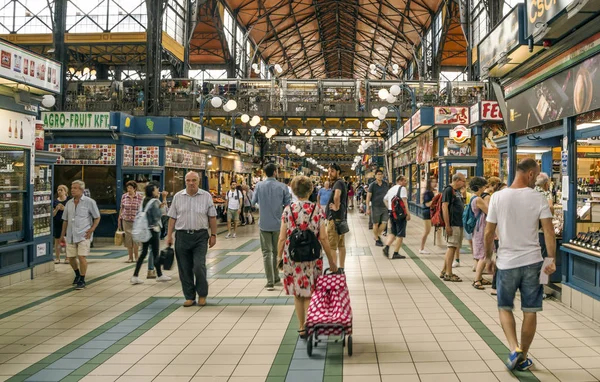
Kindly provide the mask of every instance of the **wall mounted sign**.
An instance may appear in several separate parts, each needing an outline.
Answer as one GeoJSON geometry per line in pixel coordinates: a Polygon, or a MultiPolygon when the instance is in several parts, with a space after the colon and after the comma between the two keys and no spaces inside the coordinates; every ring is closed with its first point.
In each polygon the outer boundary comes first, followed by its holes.
{"type": "Polygon", "coordinates": [[[55,93],[59,93],[61,88],[62,74],[62,67],[60,63],[43,57],[13,45],[4,40],[0,40],[0,77],[20,83],[23,83],[36,88],[46,90],[55,93]]]}
{"type": "Polygon", "coordinates": [[[470,107],[470,123],[473,124],[479,121],[480,119],[479,112],[480,110],[479,103],[477,103],[470,107]]]}
{"type": "Polygon", "coordinates": [[[124,167],[128,167],[133,166],[134,162],[134,147],[132,146],[127,145],[123,145],[123,165],[124,167]]]}
{"type": "Polygon", "coordinates": [[[503,121],[503,117],[497,101],[481,101],[481,119],[485,121],[503,121]]]}
{"type": "Polygon", "coordinates": [[[0,143],[13,146],[18,146],[30,149],[35,143],[35,118],[29,115],[13,112],[6,110],[0,110],[0,118],[2,126],[0,129],[0,143]]]}
{"type": "Polygon", "coordinates": [[[206,142],[213,143],[211,144],[218,145],[219,143],[219,132],[215,130],[205,127],[204,126],[203,133],[203,140],[206,142]]]}
{"type": "Polygon", "coordinates": [[[556,16],[570,4],[574,0],[526,0],[527,18],[527,25],[528,23],[527,34],[528,37],[535,34],[540,29],[544,28],[546,24],[556,16]]]}
{"type": "Polygon", "coordinates": [[[174,148],[168,147],[165,152],[165,166],[167,167],[182,168],[204,170],[206,169],[206,155],[201,153],[193,152],[186,150],[178,148],[174,148]]]}
{"type": "Polygon", "coordinates": [[[110,112],[42,112],[42,119],[44,122],[44,130],[110,130],[110,112]]]}
{"type": "Polygon", "coordinates": [[[471,130],[468,128],[462,125],[458,125],[453,128],[450,132],[450,137],[454,142],[458,143],[462,143],[471,138],[471,130]]]}
{"type": "Polygon", "coordinates": [[[458,143],[450,139],[445,139],[445,143],[444,156],[471,156],[471,141],[467,140],[462,143],[458,143]]]}
{"type": "Polygon", "coordinates": [[[254,148],[252,144],[248,142],[246,142],[246,147],[245,152],[250,155],[254,154],[253,153],[253,148],[254,148]]]}
{"type": "Polygon", "coordinates": [[[246,150],[246,142],[245,142],[240,139],[235,139],[235,150],[239,151],[243,154],[246,150]]]}
{"type": "Polygon", "coordinates": [[[596,70],[600,64],[600,55],[596,55],[567,70],[562,72],[507,100],[507,108],[509,113],[507,129],[510,134],[516,132],[545,124],[600,108],[600,71],[596,70]]]}
{"type": "Polygon", "coordinates": [[[233,137],[230,136],[223,133],[220,133],[219,136],[219,145],[220,145],[226,148],[233,149],[234,145],[233,144],[233,137]]]}
{"type": "Polygon", "coordinates": [[[116,156],[117,146],[113,144],[51,144],[48,146],[50,152],[58,153],[62,156],[58,159],[57,164],[97,165],[116,165],[116,156]]]}
{"type": "Polygon", "coordinates": [[[519,31],[519,10],[523,6],[516,6],[478,45],[478,58],[480,65],[480,73],[486,73],[491,67],[497,63],[512,50],[520,44],[519,31]]]}
{"type": "Polygon", "coordinates": [[[411,119],[408,119],[403,126],[403,137],[404,137],[408,136],[411,132],[411,119]]]}
{"type": "Polygon", "coordinates": [[[412,125],[412,131],[414,131],[420,127],[421,125],[421,111],[420,109],[411,117],[412,125]]]}
{"type": "Polygon", "coordinates": [[[159,166],[159,146],[136,146],[135,149],[134,159],[134,163],[135,167],[152,166],[156,167],[159,166]]]}
{"type": "Polygon", "coordinates": [[[454,107],[450,106],[448,107],[434,107],[434,120],[435,124],[440,125],[458,124],[469,125],[469,107],[454,107]]]}
{"type": "Polygon", "coordinates": [[[200,124],[184,119],[183,122],[183,135],[193,138],[201,140],[202,138],[202,127],[200,124]]]}

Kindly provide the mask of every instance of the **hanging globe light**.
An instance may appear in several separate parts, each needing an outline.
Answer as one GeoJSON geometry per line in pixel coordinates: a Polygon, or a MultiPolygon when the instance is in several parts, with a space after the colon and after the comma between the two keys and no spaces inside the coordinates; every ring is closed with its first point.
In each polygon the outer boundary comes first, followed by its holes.
{"type": "Polygon", "coordinates": [[[250,117],[246,114],[243,114],[241,117],[241,121],[244,123],[248,123],[250,121],[250,117]]]}
{"type": "Polygon", "coordinates": [[[378,119],[373,122],[374,126],[379,127],[381,123],[381,120],[378,119]]]}
{"type": "Polygon", "coordinates": [[[378,95],[381,100],[385,100],[389,94],[388,90],[384,88],[378,91],[378,95]]]}
{"type": "Polygon", "coordinates": [[[221,107],[222,103],[223,104],[222,100],[218,97],[213,97],[211,100],[211,105],[216,108],[221,107]]]}
{"type": "Polygon", "coordinates": [[[229,100],[226,104],[226,105],[230,112],[231,111],[235,110],[237,107],[237,102],[234,100],[229,100]]]}
{"type": "Polygon", "coordinates": [[[394,96],[400,95],[401,89],[399,85],[392,85],[390,89],[390,93],[394,96]]]}
{"type": "Polygon", "coordinates": [[[376,108],[372,110],[371,115],[376,118],[379,114],[379,109],[376,108]]]}
{"type": "Polygon", "coordinates": [[[268,130],[267,126],[263,125],[260,128],[260,132],[264,134],[266,134],[268,130]]]}
{"type": "Polygon", "coordinates": [[[379,109],[380,114],[382,114],[387,115],[387,114],[389,111],[390,110],[386,107],[384,106],[379,109]]]}

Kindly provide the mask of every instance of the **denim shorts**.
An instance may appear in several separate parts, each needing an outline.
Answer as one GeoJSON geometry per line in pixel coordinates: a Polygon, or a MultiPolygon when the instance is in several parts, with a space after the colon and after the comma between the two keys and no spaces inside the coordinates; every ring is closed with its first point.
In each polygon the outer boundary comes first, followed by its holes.
{"type": "Polygon", "coordinates": [[[497,269],[497,294],[498,308],[504,310],[513,310],[514,306],[514,300],[517,289],[521,292],[521,307],[523,312],[535,312],[542,311],[543,291],[543,286],[539,282],[539,278],[543,262],[533,264],[517,268],[504,270],[497,269]]]}

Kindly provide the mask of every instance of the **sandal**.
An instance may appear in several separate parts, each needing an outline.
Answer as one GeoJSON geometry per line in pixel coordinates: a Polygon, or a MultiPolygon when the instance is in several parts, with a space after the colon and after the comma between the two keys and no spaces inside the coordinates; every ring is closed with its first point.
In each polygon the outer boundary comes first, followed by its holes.
{"type": "Polygon", "coordinates": [[[439,276],[441,279],[444,279],[446,274],[444,273],[446,272],[441,272],[439,276]]]}
{"type": "Polygon", "coordinates": [[[481,285],[488,286],[493,284],[489,281],[483,278],[480,280],[479,280],[481,283],[481,285]]]}
{"type": "Polygon", "coordinates": [[[492,288],[491,295],[496,296],[497,294],[497,290],[493,289],[492,288]]]}
{"type": "Polygon", "coordinates": [[[308,334],[306,330],[307,329],[301,329],[303,330],[298,330],[299,336],[302,339],[306,339],[308,338],[308,334]]]}
{"type": "Polygon", "coordinates": [[[480,290],[485,290],[485,289],[482,285],[481,279],[477,281],[473,281],[472,285],[475,289],[480,290]]]}
{"type": "Polygon", "coordinates": [[[444,281],[451,282],[462,282],[462,279],[456,275],[454,274],[446,274],[444,277],[444,281]]]}

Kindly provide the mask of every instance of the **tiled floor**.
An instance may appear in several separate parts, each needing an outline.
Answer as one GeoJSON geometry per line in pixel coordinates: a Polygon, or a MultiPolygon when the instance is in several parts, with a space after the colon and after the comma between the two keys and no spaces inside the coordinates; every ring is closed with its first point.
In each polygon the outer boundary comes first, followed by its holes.
{"type": "Polygon", "coordinates": [[[174,280],[163,284],[148,279],[143,285],[130,286],[132,264],[126,264],[121,248],[105,247],[97,250],[90,260],[89,285],[85,291],[73,291],[70,285],[73,275],[68,265],[57,265],[56,272],[0,290],[0,381],[245,381],[293,382],[298,381],[501,381],[517,379],[531,381],[596,381],[600,379],[600,326],[553,300],[545,300],[544,311],[538,318],[538,332],[531,351],[535,366],[531,373],[508,373],[501,360],[506,356],[506,343],[500,327],[494,297],[487,292],[471,288],[472,271],[468,253],[463,255],[463,266],[455,270],[466,282],[447,285],[438,278],[444,249],[433,245],[433,234],[429,240],[430,255],[417,255],[423,223],[415,217],[409,224],[405,250],[408,259],[391,261],[381,256],[381,249],[375,246],[365,217],[350,213],[351,232],[346,242],[349,252],[346,269],[353,309],[354,355],[350,358],[340,343],[320,344],[312,358],[307,358],[304,341],[298,341],[292,300],[279,288],[273,292],[266,291],[256,225],[240,228],[237,239],[227,240],[221,235],[216,247],[209,252],[210,298],[208,307],[181,308],[182,297],[176,271],[166,271],[174,280]]]}

